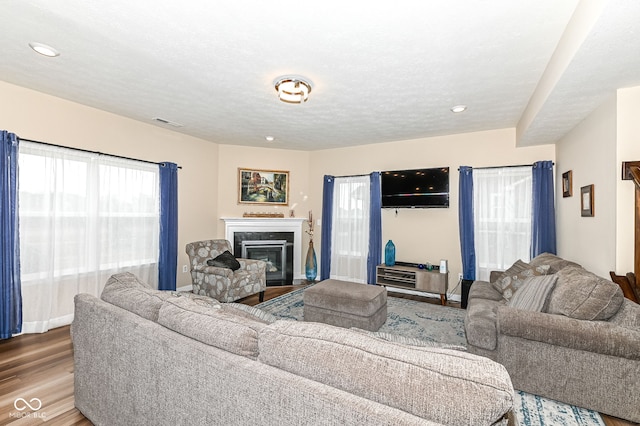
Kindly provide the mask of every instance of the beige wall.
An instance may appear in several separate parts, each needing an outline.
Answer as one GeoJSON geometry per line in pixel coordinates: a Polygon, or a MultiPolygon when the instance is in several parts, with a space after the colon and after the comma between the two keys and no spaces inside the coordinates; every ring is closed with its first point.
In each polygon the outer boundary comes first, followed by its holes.
{"type": "Polygon", "coordinates": [[[616,161],[617,203],[617,216],[616,233],[617,237],[616,248],[616,262],[615,269],[618,274],[622,274],[633,271],[634,255],[634,198],[634,184],[630,181],[620,179],[622,161],[640,161],[640,87],[618,90],[617,107],[618,112],[617,121],[617,157],[616,161]]]}
{"type": "Polygon", "coordinates": [[[556,181],[558,255],[576,261],[592,272],[607,278],[616,265],[616,187],[620,172],[616,157],[616,97],[612,96],[556,144],[556,172],[559,177],[556,181]],[[580,191],[581,187],[594,183],[594,217],[581,217],[580,191]],[[563,198],[560,180],[562,173],[570,170],[573,176],[573,197],[563,198]]]}
{"type": "Polygon", "coordinates": [[[189,264],[184,248],[188,242],[198,239],[203,235],[217,235],[217,230],[217,209],[218,203],[216,166],[218,162],[218,145],[148,124],[143,123],[6,83],[0,81],[0,128],[14,133],[23,138],[156,162],[167,161],[176,163],[182,167],[178,176],[179,193],[178,286],[191,284],[189,273],[182,273],[182,265],[189,264]]]}
{"type": "Polygon", "coordinates": [[[446,209],[400,209],[396,215],[395,210],[384,210],[382,215],[383,229],[383,245],[391,238],[395,243],[397,260],[420,263],[428,262],[436,263],[443,259],[448,259],[450,272],[450,288],[456,285],[458,273],[462,271],[460,251],[458,225],[458,166],[465,165],[476,167],[527,164],[540,160],[555,160],[555,151],[553,145],[515,148],[515,129],[496,130],[353,147],[312,152],[310,164],[310,185],[311,205],[314,211],[321,212],[323,175],[328,174],[337,176],[369,173],[375,171],[450,166],[450,207],[446,209]]]}
{"type": "Polygon", "coordinates": [[[224,224],[219,218],[226,217],[242,217],[243,213],[255,212],[282,213],[288,218],[292,209],[296,217],[307,217],[310,208],[309,179],[309,152],[303,151],[248,147],[228,145],[219,145],[219,160],[215,174],[218,179],[218,214],[210,218],[218,223],[216,238],[224,238],[225,234],[224,224]],[[288,206],[272,206],[245,204],[238,204],[238,168],[260,169],[288,171],[290,180],[289,197],[290,201],[288,206]]]}
{"type": "MultiPolygon", "coordinates": [[[[267,207],[237,204],[237,168],[246,167],[291,171],[290,206],[271,208],[288,214],[292,208],[297,217],[306,217],[310,209],[320,220],[323,175],[367,174],[373,171],[427,167],[449,166],[451,173],[451,206],[447,209],[383,211],[383,242],[391,239],[396,243],[397,259],[412,262],[438,262],[441,258],[449,259],[452,287],[461,268],[457,214],[458,182],[457,168],[462,164],[475,167],[526,164],[539,160],[556,160],[556,175],[559,254],[589,265],[591,270],[606,277],[613,268],[620,272],[632,270],[632,232],[633,190],[630,182],[619,180],[620,161],[640,160],[640,145],[636,142],[640,129],[640,88],[624,89],[605,103],[555,146],[551,145],[515,148],[515,129],[505,129],[310,152],[302,151],[220,145],[184,135],[153,125],[131,120],[92,108],[5,83],[0,81],[0,107],[1,127],[25,138],[152,161],[171,161],[183,166],[179,173],[179,235],[178,286],[189,285],[190,277],[180,271],[188,262],[183,249],[186,243],[199,239],[225,236],[221,217],[237,217],[248,211],[267,211],[267,207]],[[580,218],[579,213],[579,186],[595,183],[596,213],[595,218],[580,218]],[[562,199],[559,178],[565,170],[574,170],[574,197],[562,199]]],[[[319,254],[319,237],[315,237],[319,254]]]]}

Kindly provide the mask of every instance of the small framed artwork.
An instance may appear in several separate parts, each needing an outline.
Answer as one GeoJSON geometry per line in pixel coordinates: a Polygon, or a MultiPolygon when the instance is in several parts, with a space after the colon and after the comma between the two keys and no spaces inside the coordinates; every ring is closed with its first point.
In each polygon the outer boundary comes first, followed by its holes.
{"type": "Polygon", "coordinates": [[[289,172],[285,171],[238,168],[238,204],[281,205],[285,206],[289,204],[289,172]]]}
{"type": "Polygon", "coordinates": [[[594,185],[592,184],[582,187],[581,188],[581,217],[594,217],[594,185]]]}
{"type": "Polygon", "coordinates": [[[572,195],[572,171],[570,170],[562,174],[562,183],[563,197],[571,197],[572,195]]]}

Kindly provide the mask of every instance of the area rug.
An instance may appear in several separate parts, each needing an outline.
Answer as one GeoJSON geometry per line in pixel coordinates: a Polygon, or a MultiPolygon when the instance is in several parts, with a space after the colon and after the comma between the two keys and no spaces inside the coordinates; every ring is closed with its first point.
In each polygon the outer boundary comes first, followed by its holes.
{"type": "MultiPolygon", "coordinates": [[[[464,323],[465,310],[395,297],[388,297],[387,305],[388,319],[379,331],[435,342],[466,346],[464,323]]],[[[605,426],[600,414],[593,411],[577,407],[523,392],[517,390],[514,411],[519,426],[605,426]]],[[[307,287],[290,292],[255,306],[282,319],[303,320],[303,293],[307,287]]]]}

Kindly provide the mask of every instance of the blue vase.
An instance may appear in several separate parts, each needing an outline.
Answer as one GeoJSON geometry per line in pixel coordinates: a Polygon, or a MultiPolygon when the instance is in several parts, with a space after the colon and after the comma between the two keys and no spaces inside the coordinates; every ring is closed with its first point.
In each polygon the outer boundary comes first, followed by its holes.
{"type": "Polygon", "coordinates": [[[317,263],[315,251],[313,245],[313,241],[309,241],[309,247],[307,253],[305,265],[305,274],[308,281],[315,281],[317,274],[317,263]]]}
{"type": "Polygon", "coordinates": [[[395,264],[395,246],[391,239],[389,240],[385,247],[385,265],[388,266],[394,266],[395,264]]]}

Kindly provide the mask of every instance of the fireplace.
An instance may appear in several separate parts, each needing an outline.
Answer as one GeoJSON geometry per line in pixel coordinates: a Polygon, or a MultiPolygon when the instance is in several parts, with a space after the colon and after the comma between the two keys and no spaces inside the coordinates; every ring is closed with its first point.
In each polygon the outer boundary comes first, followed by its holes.
{"type": "Polygon", "coordinates": [[[263,260],[267,262],[267,286],[289,285],[300,282],[303,278],[301,267],[302,259],[302,223],[307,219],[297,218],[223,218],[225,225],[225,231],[226,239],[232,243],[234,254],[239,257],[263,260]]]}
{"type": "Polygon", "coordinates": [[[241,242],[242,248],[242,258],[262,260],[267,264],[266,269],[267,286],[275,282],[286,284],[287,272],[287,240],[245,240],[241,242]]]}
{"type": "Polygon", "coordinates": [[[261,260],[267,262],[267,271],[266,276],[267,282],[267,286],[286,285],[293,285],[293,249],[294,235],[290,232],[235,232],[233,240],[234,253],[240,253],[242,258],[247,258],[261,260]]]}

